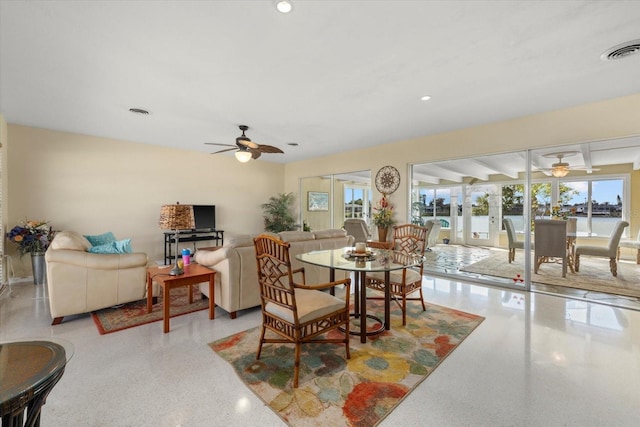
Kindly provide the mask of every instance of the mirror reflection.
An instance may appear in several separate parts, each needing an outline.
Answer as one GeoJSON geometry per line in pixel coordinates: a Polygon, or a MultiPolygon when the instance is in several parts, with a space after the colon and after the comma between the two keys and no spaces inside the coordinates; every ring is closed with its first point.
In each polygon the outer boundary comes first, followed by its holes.
{"type": "Polygon", "coordinates": [[[355,218],[363,220],[368,228],[370,224],[372,190],[371,192],[371,171],[367,170],[314,177],[303,178],[300,182],[301,195],[300,202],[301,222],[307,231],[334,228],[343,228],[346,220],[355,218]]]}
{"type": "Polygon", "coordinates": [[[440,275],[462,275],[474,280],[511,287],[525,287],[525,257],[530,257],[532,289],[571,294],[605,293],[634,298],[640,297],[640,268],[637,247],[632,243],[639,239],[640,219],[630,203],[640,198],[640,136],[614,140],[590,142],[571,145],[412,165],[411,221],[420,225],[433,218],[441,222],[441,227],[438,243],[429,254],[425,270],[440,275]],[[563,241],[567,249],[559,256],[547,256],[540,252],[551,237],[539,237],[538,254],[536,249],[535,226],[539,220],[565,221],[563,241]],[[562,261],[568,262],[569,272],[562,278],[562,261]],[[531,171],[529,187],[525,188],[527,168],[531,171]]]}

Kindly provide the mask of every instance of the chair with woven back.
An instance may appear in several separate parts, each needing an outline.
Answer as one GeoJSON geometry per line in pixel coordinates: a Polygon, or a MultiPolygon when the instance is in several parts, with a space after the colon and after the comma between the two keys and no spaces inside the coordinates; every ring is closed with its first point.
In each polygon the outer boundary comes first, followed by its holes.
{"type": "MultiPolygon", "coordinates": [[[[390,272],[390,295],[398,304],[402,311],[402,323],[406,326],[407,301],[420,301],[424,311],[426,308],[423,297],[422,286],[422,281],[423,265],[421,264],[417,269],[407,268],[390,272]],[[420,296],[409,297],[412,293],[418,293],[420,296]]],[[[406,254],[417,254],[424,256],[427,243],[428,228],[412,224],[405,224],[392,227],[394,231],[393,237],[394,251],[406,254]]],[[[367,288],[383,292],[385,291],[385,274],[381,272],[367,274],[365,280],[365,285],[367,288]]],[[[383,299],[383,297],[368,297],[368,299],[383,299]]]]}
{"type": "Polygon", "coordinates": [[[348,278],[323,284],[305,285],[304,267],[292,271],[289,253],[290,244],[282,241],[270,235],[259,235],[254,240],[258,272],[258,279],[261,295],[262,327],[256,361],[260,358],[264,343],[295,343],[295,353],[293,383],[295,389],[298,385],[301,345],[308,343],[329,343],[344,344],[346,348],[346,358],[350,359],[349,340],[349,300],[351,279],[348,278]],[[321,290],[341,285],[345,285],[344,300],[321,290]],[[328,337],[323,335],[341,326],[345,332],[343,337],[328,337]],[[273,332],[277,337],[266,337],[267,331],[273,332]],[[301,278],[300,282],[294,281],[294,275],[301,278]]]}

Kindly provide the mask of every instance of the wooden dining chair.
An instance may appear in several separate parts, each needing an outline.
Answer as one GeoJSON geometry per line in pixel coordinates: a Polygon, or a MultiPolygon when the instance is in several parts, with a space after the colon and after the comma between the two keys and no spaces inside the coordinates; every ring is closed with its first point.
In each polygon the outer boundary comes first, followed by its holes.
{"type": "MultiPolygon", "coordinates": [[[[402,311],[402,320],[404,326],[406,324],[407,301],[420,301],[424,311],[426,308],[423,297],[422,286],[423,263],[417,269],[407,268],[390,272],[390,295],[400,307],[402,311]],[[419,296],[411,297],[408,296],[415,293],[419,294],[419,296]]],[[[424,255],[427,243],[428,228],[412,224],[406,224],[393,227],[394,231],[393,241],[395,251],[405,254],[415,254],[424,255]]],[[[384,272],[376,272],[365,275],[365,286],[370,289],[383,292],[385,291],[385,276],[384,272]]],[[[374,296],[367,299],[383,299],[383,297],[374,296]]]]}
{"type": "Polygon", "coordinates": [[[258,279],[261,295],[262,327],[256,360],[260,359],[263,343],[294,343],[295,349],[293,388],[298,386],[301,345],[309,343],[335,343],[344,344],[346,348],[346,358],[350,359],[349,338],[349,317],[350,278],[317,285],[305,285],[304,267],[292,271],[289,253],[290,244],[282,241],[270,235],[259,235],[254,240],[258,273],[258,279]],[[345,285],[345,297],[341,299],[320,290],[331,288],[339,285],[345,285]],[[345,332],[343,337],[328,336],[324,334],[341,326],[345,332]],[[277,338],[266,338],[267,330],[276,334],[277,338]],[[294,282],[294,275],[301,278],[299,282],[294,282]]]}

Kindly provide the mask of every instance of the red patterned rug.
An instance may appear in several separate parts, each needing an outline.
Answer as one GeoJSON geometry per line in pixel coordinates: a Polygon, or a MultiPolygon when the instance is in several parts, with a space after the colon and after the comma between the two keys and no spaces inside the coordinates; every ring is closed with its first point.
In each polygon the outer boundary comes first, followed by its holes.
{"type": "MultiPolygon", "coordinates": [[[[106,334],[154,322],[162,320],[163,316],[163,300],[161,295],[156,304],[153,305],[151,313],[147,313],[146,299],[125,304],[121,306],[108,308],[92,312],[92,317],[97,327],[100,334],[106,334]]],[[[198,311],[207,309],[209,304],[209,300],[204,298],[196,286],[193,291],[193,303],[188,305],[188,296],[187,291],[188,287],[180,287],[171,290],[170,317],[174,317],[198,311]]]]}
{"type": "MultiPolygon", "coordinates": [[[[208,344],[214,351],[232,365],[241,380],[291,427],[331,426],[371,427],[377,425],[449,355],[485,319],[480,316],[428,303],[426,312],[419,304],[412,304],[408,309],[406,326],[402,326],[401,313],[392,302],[392,328],[362,345],[356,337],[350,340],[351,359],[345,359],[344,345],[326,344],[302,345],[299,388],[292,388],[294,346],[287,344],[264,344],[260,360],[255,359],[260,333],[260,326],[208,344]]],[[[368,301],[368,311],[382,316],[383,308],[380,302],[368,301]]]]}

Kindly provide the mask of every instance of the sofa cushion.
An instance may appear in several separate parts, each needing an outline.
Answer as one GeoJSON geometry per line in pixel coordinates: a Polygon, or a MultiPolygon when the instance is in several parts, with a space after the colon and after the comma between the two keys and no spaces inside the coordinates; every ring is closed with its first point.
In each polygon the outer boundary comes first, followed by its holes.
{"type": "Polygon", "coordinates": [[[93,246],[87,250],[91,253],[104,254],[115,254],[132,253],[131,243],[131,239],[123,239],[125,240],[116,241],[109,243],[101,245],[93,246]]]}
{"type": "Polygon", "coordinates": [[[55,237],[52,242],[50,247],[55,250],[63,249],[85,251],[91,247],[91,244],[86,238],[79,234],[71,231],[61,231],[56,233],[55,237]]]}
{"type": "Polygon", "coordinates": [[[252,246],[254,245],[253,236],[249,235],[235,235],[237,236],[232,236],[226,239],[224,243],[224,247],[229,247],[233,248],[237,247],[252,246]]]}
{"type": "Polygon", "coordinates": [[[310,232],[300,231],[284,231],[279,233],[279,239],[285,242],[291,242],[311,240],[315,240],[314,234],[310,232]]]}
{"type": "Polygon", "coordinates": [[[312,233],[314,234],[316,239],[322,239],[329,238],[346,236],[347,234],[346,230],[342,229],[329,229],[325,230],[321,230],[312,233]]]}
{"type": "Polygon", "coordinates": [[[115,235],[111,232],[106,232],[99,235],[84,235],[85,238],[90,242],[92,246],[99,246],[108,244],[116,241],[115,235]]]}

